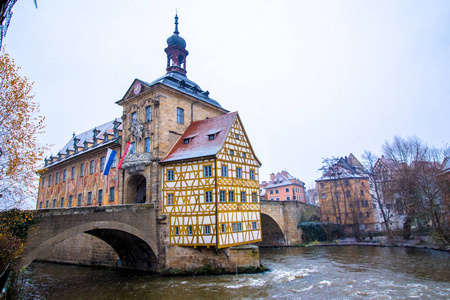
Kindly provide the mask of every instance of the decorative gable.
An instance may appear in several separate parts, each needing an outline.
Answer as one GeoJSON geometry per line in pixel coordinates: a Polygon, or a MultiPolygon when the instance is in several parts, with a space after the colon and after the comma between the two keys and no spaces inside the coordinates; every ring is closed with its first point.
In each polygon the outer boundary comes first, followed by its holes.
{"type": "Polygon", "coordinates": [[[244,128],[238,115],[233,122],[232,126],[228,132],[225,142],[222,148],[219,152],[217,156],[219,160],[231,161],[239,164],[256,167],[260,167],[261,164],[254,152],[244,128]]]}
{"type": "Polygon", "coordinates": [[[131,99],[141,94],[149,89],[149,85],[145,82],[138,79],[135,79],[128,89],[123,98],[115,103],[120,104],[121,104],[129,99],[131,99]]]}

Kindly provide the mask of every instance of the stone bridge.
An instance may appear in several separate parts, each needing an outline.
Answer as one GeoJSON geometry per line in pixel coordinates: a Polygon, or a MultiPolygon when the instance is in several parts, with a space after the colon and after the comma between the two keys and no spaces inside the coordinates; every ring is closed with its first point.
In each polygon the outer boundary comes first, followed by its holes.
{"type": "MultiPolygon", "coordinates": [[[[172,247],[170,251],[164,245],[160,245],[167,233],[163,226],[166,220],[158,219],[155,210],[154,204],[129,204],[131,205],[85,207],[54,209],[43,209],[32,211],[37,222],[30,230],[24,254],[21,263],[21,267],[28,266],[33,260],[51,257],[56,246],[66,240],[74,242],[70,239],[82,234],[100,239],[112,248],[114,255],[119,258],[122,267],[147,270],[153,270],[163,267],[171,267],[170,261],[183,259],[178,252],[186,252],[189,257],[196,257],[201,261],[206,259],[212,261],[227,258],[230,262],[232,256],[242,256],[237,249],[228,251],[227,256],[221,257],[208,249],[201,251],[184,247],[172,247]]],[[[275,201],[261,200],[261,207],[262,241],[258,246],[285,246],[294,245],[302,242],[301,236],[302,232],[297,226],[303,212],[312,206],[294,201],[275,201]]],[[[73,247],[78,249],[79,245],[75,243],[73,247]]],[[[55,261],[65,261],[56,259],[55,261]]]]}
{"type": "Polygon", "coordinates": [[[259,243],[259,246],[288,246],[298,244],[302,242],[302,230],[296,226],[300,220],[302,213],[312,209],[312,213],[316,211],[316,208],[310,205],[295,201],[283,201],[261,200],[261,217],[262,237],[263,241],[259,243]]]}
{"type": "Polygon", "coordinates": [[[142,269],[153,269],[158,263],[157,229],[154,204],[137,204],[131,205],[69,208],[61,209],[44,209],[32,211],[37,222],[29,231],[28,240],[21,263],[21,267],[26,266],[47,252],[51,251],[59,243],[78,234],[83,233],[97,237],[111,246],[120,258],[123,267],[142,269]]]}

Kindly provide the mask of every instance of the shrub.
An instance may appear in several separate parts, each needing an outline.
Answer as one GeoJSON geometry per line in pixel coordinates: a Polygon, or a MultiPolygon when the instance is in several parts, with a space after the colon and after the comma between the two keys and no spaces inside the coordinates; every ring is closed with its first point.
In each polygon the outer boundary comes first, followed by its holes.
{"type": "Polygon", "coordinates": [[[303,233],[302,234],[302,239],[303,243],[310,243],[316,241],[330,241],[341,236],[341,227],[337,224],[326,223],[314,222],[302,222],[298,224],[298,227],[302,229],[303,233]]]}

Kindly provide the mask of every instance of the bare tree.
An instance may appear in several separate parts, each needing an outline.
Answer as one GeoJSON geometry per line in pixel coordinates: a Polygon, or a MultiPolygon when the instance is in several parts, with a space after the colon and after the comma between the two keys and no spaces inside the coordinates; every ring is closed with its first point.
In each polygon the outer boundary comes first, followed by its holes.
{"type": "Polygon", "coordinates": [[[448,150],[444,149],[438,149],[429,147],[416,137],[405,139],[396,136],[391,144],[386,142],[383,148],[385,155],[400,165],[396,170],[392,182],[388,187],[388,192],[392,195],[398,195],[402,205],[405,209],[406,213],[406,217],[403,226],[404,230],[403,235],[405,239],[410,238],[411,232],[411,227],[415,225],[420,228],[425,224],[431,223],[436,238],[445,244],[450,244],[450,238],[449,227],[446,221],[444,211],[443,197],[447,188],[446,183],[439,175],[441,172],[441,163],[448,150]]]}
{"type": "Polygon", "coordinates": [[[380,209],[383,219],[387,233],[389,238],[392,238],[392,234],[390,226],[390,209],[395,206],[393,202],[388,200],[383,194],[383,187],[386,187],[389,183],[389,177],[383,174],[376,168],[376,164],[378,160],[377,156],[371,152],[366,150],[362,156],[363,160],[363,164],[369,176],[369,180],[370,184],[367,188],[367,191],[372,194],[372,200],[376,201],[380,209]],[[371,185],[373,188],[373,193],[369,190],[371,185]]]}

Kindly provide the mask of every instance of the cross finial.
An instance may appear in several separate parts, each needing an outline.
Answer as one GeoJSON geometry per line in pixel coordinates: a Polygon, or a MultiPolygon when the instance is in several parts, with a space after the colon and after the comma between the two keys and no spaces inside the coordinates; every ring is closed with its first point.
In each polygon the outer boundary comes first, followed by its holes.
{"type": "Polygon", "coordinates": [[[178,27],[178,18],[177,13],[176,11],[175,22],[175,29],[174,34],[178,34],[177,35],[179,34],[178,27]]]}

